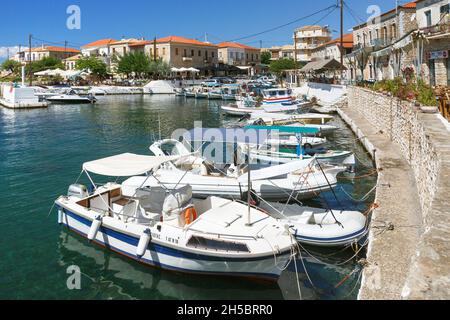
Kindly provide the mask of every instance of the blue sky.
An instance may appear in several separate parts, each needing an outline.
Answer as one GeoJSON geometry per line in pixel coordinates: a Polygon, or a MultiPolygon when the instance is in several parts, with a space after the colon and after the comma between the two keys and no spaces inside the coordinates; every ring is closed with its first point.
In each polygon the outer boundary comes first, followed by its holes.
{"type": "MultiPolygon", "coordinates": [[[[66,39],[72,47],[76,47],[102,38],[141,37],[148,39],[170,35],[178,35],[202,40],[208,32],[210,42],[218,42],[232,40],[270,29],[300,18],[334,4],[337,0],[231,0],[225,1],[209,0],[125,0],[23,0],[21,1],[4,1],[1,5],[0,28],[0,49],[20,45],[27,45],[29,33],[33,34],[35,38],[45,40],[45,44],[63,44],[66,39]],[[68,15],[65,11],[69,5],[78,5],[81,10],[81,30],[70,30],[65,26],[68,15]]],[[[328,25],[335,31],[334,36],[338,37],[339,23],[339,11],[337,10],[326,17],[324,12],[299,22],[259,36],[241,40],[240,42],[258,47],[262,39],[264,47],[292,42],[292,33],[294,28],[303,25],[316,23],[322,19],[319,24],[328,25]]],[[[380,0],[376,1],[360,0],[346,0],[352,12],[346,9],[345,20],[345,32],[362,19],[366,20],[368,16],[366,12],[368,5],[378,4],[383,12],[395,6],[395,0],[380,0]]],[[[33,46],[41,45],[43,41],[33,40],[33,46]]]]}

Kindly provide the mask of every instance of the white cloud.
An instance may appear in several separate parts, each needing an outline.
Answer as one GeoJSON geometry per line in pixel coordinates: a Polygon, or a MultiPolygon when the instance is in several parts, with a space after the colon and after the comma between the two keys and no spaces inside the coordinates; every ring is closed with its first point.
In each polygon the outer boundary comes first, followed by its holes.
{"type": "MultiPolygon", "coordinates": [[[[0,47],[0,59],[6,59],[8,56],[8,50],[9,52],[9,57],[11,57],[15,55],[19,50],[20,47],[18,46],[13,46],[11,47],[0,47]]],[[[27,48],[23,47],[20,49],[24,50],[27,48]]]]}

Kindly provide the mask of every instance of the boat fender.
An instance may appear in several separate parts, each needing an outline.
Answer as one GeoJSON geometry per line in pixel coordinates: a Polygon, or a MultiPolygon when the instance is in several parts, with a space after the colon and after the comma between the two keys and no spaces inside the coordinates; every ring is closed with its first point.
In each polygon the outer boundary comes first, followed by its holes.
{"type": "Polygon", "coordinates": [[[151,234],[151,230],[147,228],[143,233],[141,236],[138,244],[136,253],[139,258],[143,256],[145,253],[150,242],[152,237],[151,234]]]}
{"type": "Polygon", "coordinates": [[[95,239],[100,228],[102,224],[102,216],[100,215],[98,215],[93,221],[90,228],[88,235],[88,240],[91,241],[95,239]]]}
{"type": "Polygon", "coordinates": [[[59,225],[63,224],[64,209],[63,208],[59,208],[58,213],[58,224],[61,224],[59,225]]]}

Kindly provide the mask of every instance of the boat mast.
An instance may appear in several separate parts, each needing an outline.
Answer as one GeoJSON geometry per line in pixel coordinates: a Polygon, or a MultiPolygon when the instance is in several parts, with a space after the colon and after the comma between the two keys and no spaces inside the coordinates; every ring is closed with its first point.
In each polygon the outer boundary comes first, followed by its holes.
{"type": "Polygon", "coordinates": [[[246,226],[251,226],[251,189],[252,191],[251,182],[251,177],[250,158],[250,146],[248,143],[247,148],[247,155],[248,175],[248,190],[247,194],[248,210],[247,222],[246,226]]]}
{"type": "Polygon", "coordinates": [[[344,69],[344,55],[345,51],[343,46],[344,42],[343,38],[344,34],[344,10],[343,12],[344,5],[344,1],[342,0],[340,0],[340,31],[341,35],[340,44],[340,51],[341,75],[341,85],[343,81],[344,69]]]}

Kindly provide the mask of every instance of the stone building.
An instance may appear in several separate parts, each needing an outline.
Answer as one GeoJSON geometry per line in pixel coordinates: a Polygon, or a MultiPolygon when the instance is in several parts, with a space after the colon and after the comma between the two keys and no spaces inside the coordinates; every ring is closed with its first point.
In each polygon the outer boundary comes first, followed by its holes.
{"type": "Polygon", "coordinates": [[[75,55],[80,54],[80,50],[72,48],[61,47],[51,46],[41,46],[43,47],[32,48],[31,51],[27,50],[21,51],[16,54],[14,60],[22,63],[26,63],[29,61],[39,61],[47,57],[53,57],[62,60],[66,59],[75,55]]]}
{"type": "Polygon", "coordinates": [[[424,55],[422,58],[422,64],[418,68],[418,72],[424,79],[428,83],[433,86],[438,85],[450,85],[450,64],[449,60],[450,38],[450,22],[449,7],[450,0],[419,0],[417,3],[417,18],[420,35],[424,37],[423,48],[424,55]]]}
{"type": "Polygon", "coordinates": [[[355,44],[353,52],[347,56],[347,62],[350,66],[351,80],[362,80],[375,81],[385,79],[392,79],[402,74],[402,67],[413,66],[414,58],[411,42],[409,38],[417,28],[416,11],[416,1],[401,5],[366,22],[353,28],[353,37],[355,44]]]}
{"type": "MultiPolygon", "coordinates": [[[[326,60],[333,59],[340,62],[341,58],[341,38],[337,38],[317,47],[311,51],[311,56],[313,61],[320,60],[326,60]]],[[[344,57],[352,52],[353,48],[353,33],[343,35],[343,51],[344,57]]],[[[344,73],[344,79],[351,79],[350,70],[350,66],[347,62],[347,59],[343,58],[344,65],[347,69],[344,73]]]]}
{"type": "Polygon", "coordinates": [[[238,66],[254,66],[261,63],[261,59],[260,55],[261,51],[260,49],[249,46],[243,44],[232,42],[224,42],[217,45],[218,46],[219,63],[238,66]]]}
{"type": "Polygon", "coordinates": [[[282,46],[274,46],[270,48],[265,48],[261,49],[261,53],[264,52],[269,52],[271,55],[271,60],[273,61],[281,59],[294,59],[294,45],[286,45],[282,46]]]}
{"type": "Polygon", "coordinates": [[[152,41],[141,41],[130,45],[131,50],[135,51],[140,50],[144,52],[152,58],[161,59],[170,65],[170,67],[181,68],[190,68],[205,69],[214,66],[218,64],[218,46],[209,43],[177,36],[169,36],[152,41]]]}

